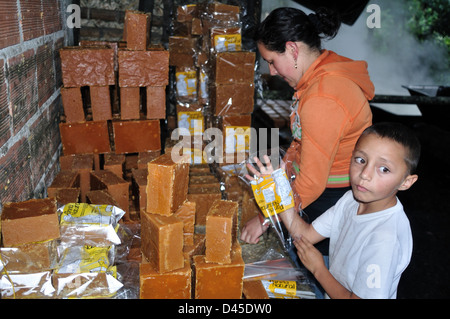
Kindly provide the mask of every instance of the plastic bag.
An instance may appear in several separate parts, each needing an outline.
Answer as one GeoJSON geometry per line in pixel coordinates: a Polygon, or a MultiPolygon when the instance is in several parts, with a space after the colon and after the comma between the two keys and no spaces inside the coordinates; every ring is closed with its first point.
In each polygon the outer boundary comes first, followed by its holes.
{"type": "Polygon", "coordinates": [[[52,284],[52,278],[50,270],[45,272],[31,273],[26,273],[3,275],[0,279],[0,287],[2,299],[22,299],[26,298],[30,299],[47,298],[53,298],[54,296],[55,290],[52,284]]]}
{"type": "Polygon", "coordinates": [[[87,245],[94,246],[107,246],[120,244],[120,239],[117,234],[118,221],[124,216],[125,212],[121,209],[112,205],[95,205],[83,203],[70,203],[58,209],[60,222],[61,241],[67,246],[87,245]]]}

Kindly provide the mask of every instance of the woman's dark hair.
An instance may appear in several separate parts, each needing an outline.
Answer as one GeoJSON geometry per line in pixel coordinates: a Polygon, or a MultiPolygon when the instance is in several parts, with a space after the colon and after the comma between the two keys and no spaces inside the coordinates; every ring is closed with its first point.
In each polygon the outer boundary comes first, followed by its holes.
{"type": "Polygon", "coordinates": [[[419,141],[415,133],[411,129],[404,125],[399,123],[391,122],[381,122],[372,125],[365,129],[361,135],[362,136],[370,134],[374,134],[379,137],[383,138],[387,138],[392,140],[398,143],[403,146],[406,150],[406,156],[405,161],[409,170],[409,174],[414,174],[416,170],[419,161],[421,150],[421,146],[419,141]]]}
{"type": "Polygon", "coordinates": [[[291,41],[295,42],[300,41],[308,45],[311,49],[321,50],[321,38],[331,38],[335,37],[340,26],[341,22],[336,12],[324,8],[320,8],[314,13],[307,15],[301,10],[289,7],[282,7],[274,10],[269,14],[259,26],[256,33],[256,42],[262,43],[268,50],[283,53],[285,49],[286,42],[291,41]]]}

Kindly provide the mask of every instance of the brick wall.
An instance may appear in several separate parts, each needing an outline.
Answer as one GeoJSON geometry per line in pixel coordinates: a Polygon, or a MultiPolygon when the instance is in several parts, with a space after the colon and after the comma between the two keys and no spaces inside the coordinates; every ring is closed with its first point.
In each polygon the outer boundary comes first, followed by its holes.
{"type": "Polygon", "coordinates": [[[71,31],[66,28],[65,23],[67,14],[65,10],[72,1],[66,0],[0,0],[0,211],[5,202],[26,200],[32,198],[41,198],[46,196],[46,190],[59,170],[58,160],[61,150],[61,142],[58,125],[63,111],[60,93],[62,83],[59,54],[59,49],[67,45],[72,45],[71,31]]]}

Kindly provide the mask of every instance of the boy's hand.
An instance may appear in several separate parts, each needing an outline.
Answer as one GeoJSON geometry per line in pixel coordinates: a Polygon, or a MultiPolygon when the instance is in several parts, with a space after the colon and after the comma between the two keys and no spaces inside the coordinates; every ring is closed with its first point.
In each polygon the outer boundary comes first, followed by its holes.
{"type": "Polygon", "coordinates": [[[297,249],[297,253],[301,261],[306,268],[313,274],[314,274],[320,269],[324,267],[326,268],[323,258],[322,254],[315,248],[313,244],[306,239],[304,235],[299,238],[294,240],[294,244],[297,249]]]}
{"type": "Polygon", "coordinates": [[[242,229],[240,239],[245,242],[252,244],[255,244],[259,242],[259,239],[262,234],[267,230],[268,226],[269,225],[263,226],[260,221],[259,216],[255,216],[255,217],[249,220],[242,229]]]}

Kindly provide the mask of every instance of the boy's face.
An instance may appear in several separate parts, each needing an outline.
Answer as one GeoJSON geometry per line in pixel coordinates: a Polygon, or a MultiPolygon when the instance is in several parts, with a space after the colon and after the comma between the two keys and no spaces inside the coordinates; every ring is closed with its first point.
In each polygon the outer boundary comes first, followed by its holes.
{"type": "Polygon", "coordinates": [[[365,205],[365,209],[364,213],[379,211],[396,205],[396,194],[398,190],[407,190],[417,179],[417,175],[407,175],[408,169],[404,159],[406,154],[403,146],[393,140],[386,138],[381,138],[374,134],[369,134],[361,137],[354,150],[350,168],[350,178],[353,194],[356,200],[365,205]]]}

